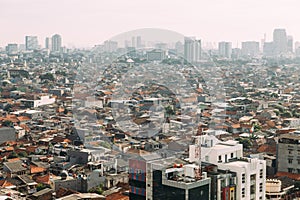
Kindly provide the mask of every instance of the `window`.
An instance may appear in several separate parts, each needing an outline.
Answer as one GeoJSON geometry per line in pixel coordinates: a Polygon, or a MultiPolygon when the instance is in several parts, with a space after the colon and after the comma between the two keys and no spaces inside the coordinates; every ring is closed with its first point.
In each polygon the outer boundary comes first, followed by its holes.
{"type": "Polygon", "coordinates": [[[293,172],[293,168],[288,168],[288,172],[291,173],[293,172]]]}
{"type": "Polygon", "coordinates": [[[245,183],[245,174],[242,174],[242,183],[245,183]]]}
{"type": "Polygon", "coordinates": [[[242,188],[242,198],[246,197],[245,196],[245,188],[242,188]]]}
{"type": "Polygon", "coordinates": [[[260,178],[263,178],[263,169],[260,169],[260,178]]]}
{"type": "Polygon", "coordinates": [[[222,156],[220,154],[218,158],[220,162],[221,159],[222,161],[222,156]]]}
{"type": "Polygon", "coordinates": [[[300,174],[300,169],[297,169],[297,173],[300,174]]]}
{"type": "Polygon", "coordinates": [[[233,152],[232,154],[231,152],[231,158],[235,157],[234,156],[233,152]]]}
{"type": "Polygon", "coordinates": [[[262,192],[263,190],[263,183],[260,183],[259,186],[259,192],[262,192]]]}
{"type": "Polygon", "coordinates": [[[293,160],[294,159],[288,159],[288,163],[291,164],[292,164],[293,160]]]}
{"type": "Polygon", "coordinates": [[[209,161],[209,156],[205,156],[205,161],[209,162],[207,161],[209,161]]]}
{"type": "Polygon", "coordinates": [[[250,188],[250,194],[255,194],[255,185],[251,185],[250,188]]]}
{"type": "Polygon", "coordinates": [[[300,164],[300,159],[298,159],[298,164],[300,164]]]}

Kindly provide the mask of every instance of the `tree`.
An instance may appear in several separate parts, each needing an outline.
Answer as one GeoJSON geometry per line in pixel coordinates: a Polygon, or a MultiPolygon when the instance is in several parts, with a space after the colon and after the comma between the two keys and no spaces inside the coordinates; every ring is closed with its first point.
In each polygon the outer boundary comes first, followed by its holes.
{"type": "Polygon", "coordinates": [[[237,138],[237,142],[238,140],[240,144],[242,144],[244,149],[249,149],[252,145],[252,141],[251,143],[250,139],[246,138],[237,138]]]}
{"type": "Polygon", "coordinates": [[[6,120],[2,122],[2,126],[10,127],[14,127],[12,126],[14,125],[12,121],[6,120]]]}
{"type": "Polygon", "coordinates": [[[261,130],[261,126],[257,124],[255,124],[254,127],[254,132],[257,132],[261,130]]]}
{"type": "Polygon", "coordinates": [[[100,195],[103,193],[103,186],[101,183],[99,186],[92,188],[87,192],[93,193],[96,193],[100,195]]]}
{"type": "Polygon", "coordinates": [[[43,190],[44,189],[49,187],[41,183],[38,183],[36,187],[37,191],[43,190]]]}
{"type": "Polygon", "coordinates": [[[166,108],[165,106],[165,111],[167,116],[170,116],[175,114],[175,112],[169,104],[166,108]]]}
{"type": "Polygon", "coordinates": [[[13,151],[13,152],[10,153],[8,157],[8,159],[17,158],[18,157],[17,153],[13,151]]]}
{"type": "Polygon", "coordinates": [[[29,155],[24,151],[22,151],[18,153],[18,156],[21,157],[27,157],[29,155]]]}
{"type": "Polygon", "coordinates": [[[48,73],[40,75],[40,79],[43,80],[47,80],[54,81],[55,79],[53,75],[54,74],[48,73]]]}
{"type": "Polygon", "coordinates": [[[64,113],[65,115],[68,114],[68,111],[65,107],[64,109],[64,113]]]}

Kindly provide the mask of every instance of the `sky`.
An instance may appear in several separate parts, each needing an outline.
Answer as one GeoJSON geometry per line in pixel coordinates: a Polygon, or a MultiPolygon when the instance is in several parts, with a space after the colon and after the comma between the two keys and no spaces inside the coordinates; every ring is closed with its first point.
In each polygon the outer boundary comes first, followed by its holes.
{"type": "Polygon", "coordinates": [[[295,41],[300,41],[300,27],[298,27],[300,20],[300,16],[299,12],[300,4],[300,0],[46,0],[0,0],[0,46],[4,46],[10,43],[24,43],[25,35],[37,35],[42,46],[44,45],[44,39],[57,33],[61,35],[63,39],[63,45],[70,47],[91,47],[124,32],[142,28],[158,28],[171,30],[187,36],[195,36],[203,41],[203,43],[209,42],[230,41],[234,47],[239,46],[241,41],[260,41],[266,33],[267,41],[272,40],[272,33],[275,28],[285,28],[288,34],[293,36],[295,41]]]}

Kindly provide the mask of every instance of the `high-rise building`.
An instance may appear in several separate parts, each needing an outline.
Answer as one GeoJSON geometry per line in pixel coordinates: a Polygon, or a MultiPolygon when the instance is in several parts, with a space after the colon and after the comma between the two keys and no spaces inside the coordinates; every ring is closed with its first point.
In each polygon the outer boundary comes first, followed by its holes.
{"type": "Polygon", "coordinates": [[[137,36],[136,42],[136,46],[137,48],[141,48],[142,47],[142,43],[141,36],[137,36]]]}
{"type": "Polygon", "coordinates": [[[210,187],[211,179],[208,177],[206,172],[201,173],[201,168],[197,163],[189,164],[185,161],[174,157],[166,157],[155,154],[143,155],[129,160],[129,196],[130,200],[146,200],[169,199],[185,200],[202,199],[210,199],[210,187]]]}
{"type": "Polygon", "coordinates": [[[34,50],[38,49],[38,41],[37,36],[25,36],[25,40],[26,50],[34,50]]]}
{"type": "Polygon", "coordinates": [[[276,55],[274,44],[273,42],[265,42],[263,48],[263,55],[267,57],[274,57],[272,56],[276,55]]]}
{"type": "Polygon", "coordinates": [[[133,36],[131,40],[132,44],[131,42],[132,47],[136,47],[136,38],[133,36]]]}
{"type": "Polygon", "coordinates": [[[226,42],[222,41],[224,42],[219,42],[218,47],[219,52],[219,56],[226,58],[231,58],[232,52],[232,43],[230,42],[226,42]]]}
{"type": "Polygon", "coordinates": [[[201,55],[202,51],[201,46],[201,40],[196,40],[196,38],[194,37],[185,37],[184,44],[184,58],[185,58],[187,62],[192,62],[190,63],[199,62],[201,59],[201,55]]]}
{"type": "Polygon", "coordinates": [[[48,37],[46,37],[45,40],[45,48],[47,49],[51,49],[51,39],[48,37]]]}
{"type": "Polygon", "coordinates": [[[296,132],[281,135],[279,138],[277,149],[277,168],[278,172],[283,172],[294,173],[299,174],[300,172],[300,166],[299,168],[300,161],[298,153],[299,153],[300,145],[300,132],[298,131],[294,131],[296,132]]]}
{"type": "Polygon", "coordinates": [[[59,52],[61,51],[62,43],[62,39],[60,35],[56,34],[54,35],[53,35],[51,40],[52,50],[54,52],[59,52]]]}
{"type": "Polygon", "coordinates": [[[182,55],[184,51],[184,44],[183,46],[182,42],[179,41],[175,43],[175,48],[177,52],[178,55],[182,55]]]}
{"type": "Polygon", "coordinates": [[[283,54],[287,52],[287,37],[286,30],[284,29],[275,29],[273,33],[273,41],[274,45],[275,55],[278,55],[283,54]]]}
{"type": "Polygon", "coordinates": [[[259,42],[253,41],[245,41],[247,42],[242,42],[242,47],[241,52],[243,56],[254,57],[259,55],[259,42]]]}
{"type": "Polygon", "coordinates": [[[116,41],[112,41],[108,40],[109,41],[105,41],[104,44],[104,51],[107,52],[116,52],[116,51],[118,47],[118,43],[116,41]]]}
{"type": "Polygon", "coordinates": [[[287,51],[292,53],[293,51],[294,53],[293,46],[293,37],[289,35],[288,37],[287,35],[287,51]]]}
{"type": "Polygon", "coordinates": [[[6,52],[9,54],[17,53],[18,51],[18,44],[8,44],[6,47],[6,52]]]}
{"type": "Polygon", "coordinates": [[[237,178],[236,189],[236,200],[253,199],[265,199],[265,189],[266,167],[266,161],[255,158],[246,158],[242,157],[243,153],[243,149],[241,144],[236,141],[228,141],[224,142],[220,141],[213,136],[205,135],[201,135],[201,145],[202,143],[201,154],[202,160],[217,165],[220,170],[228,170],[235,173],[237,178]]]}
{"type": "Polygon", "coordinates": [[[296,41],[295,44],[295,49],[296,49],[300,48],[300,42],[298,41],[296,41]]]}

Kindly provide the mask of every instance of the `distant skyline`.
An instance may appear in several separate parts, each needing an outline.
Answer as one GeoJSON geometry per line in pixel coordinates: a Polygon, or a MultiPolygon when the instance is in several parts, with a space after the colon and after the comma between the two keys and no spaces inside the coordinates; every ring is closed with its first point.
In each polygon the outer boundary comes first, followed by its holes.
{"type": "Polygon", "coordinates": [[[191,0],[187,1],[179,0],[154,0],[150,1],[140,0],[112,0],[108,1],[92,0],[53,0],[49,1],[33,0],[0,0],[0,46],[3,47],[10,43],[25,44],[25,35],[34,35],[38,36],[39,44],[44,45],[46,37],[50,37],[58,32],[62,37],[63,45],[69,47],[89,47],[100,44],[116,35],[129,31],[142,28],[158,28],[172,30],[187,36],[195,36],[205,42],[231,41],[234,47],[244,41],[256,41],[260,42],[266,32],[268,42],[272,40],[272,33],[275,28],[285,28],[288,35],[292,35],[295,41],[300,41],[300,28],[298,28],[300,17],[297,10],[300,6],[300,2],[296,0],[226,0],[211,0],[207,1],[191,0]]]}

